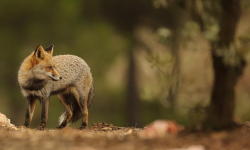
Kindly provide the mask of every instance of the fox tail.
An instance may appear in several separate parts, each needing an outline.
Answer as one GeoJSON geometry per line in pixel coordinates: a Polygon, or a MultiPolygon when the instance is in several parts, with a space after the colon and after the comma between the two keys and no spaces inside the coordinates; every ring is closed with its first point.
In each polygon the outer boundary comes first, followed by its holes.
{"type": "MultiPolygon", "coordinates": [[[[82,117],[82,114],[81,109],[78,103],[77,102],[77,101],[73,95],[68,95],[67,100],[68,101],[64,101],[71,110],[73,114],[72,119],[69,121],[72,122],[72,123],[77,121],[78,120],[82,117]]],[[[65,112],[64,112],[60,115],[59,120],[59,124],[60,126],[67,117],[67,113],[65,112]]]]}
{"type": "MultiPolygon", "coordinates": [[[[68,103],[67,104],[70,108],[72,110],[73,114],[72,118],[70,122],[74,123],[75,122],[81,118],[82,116],[81,108],[80,107],[73,95],[69,95],[67,99],[69,99],[64,103],[68,103]]],[[[87,102],[88,108],[89,108],[92,102],[92,100],[94,96],[94,87],[92,86],[88,94],[88,98],[87,102]]],[[[59,118],[59,125],[63,123],[63,122],[66,118],[67,117],[67,113],[65,112],[63,112],[59,118]]]]}

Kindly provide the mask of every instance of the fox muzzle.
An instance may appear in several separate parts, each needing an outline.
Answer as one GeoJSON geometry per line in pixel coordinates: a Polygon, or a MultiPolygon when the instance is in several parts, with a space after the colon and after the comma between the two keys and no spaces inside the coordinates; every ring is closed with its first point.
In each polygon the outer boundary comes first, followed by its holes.
{"type": "Polygon", "coordinates": [[[48,73],[48,76],[54,81],[58,81],[62,79],[62,77],[58,75],[53,75],[55,74],[48,73]]]}

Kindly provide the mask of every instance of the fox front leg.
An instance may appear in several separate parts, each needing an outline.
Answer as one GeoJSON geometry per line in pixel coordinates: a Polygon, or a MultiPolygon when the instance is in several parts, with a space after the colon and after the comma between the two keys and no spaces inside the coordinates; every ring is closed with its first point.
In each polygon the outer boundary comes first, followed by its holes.
{"type": "Polygon", "coordinates": [[[28,104],[25,116],[25,119],[24,126],[29,127],[30,123],[31,123],[35,108],[35,101],[36,99],[34,97],[30,96],[26,98],[28,99],[27,100],[28,104]]]}
{"type": "Polygon", "coordinates": [[[45,126],[46,128],[48,117],[48,113],[49,103],[49,99],[47,98],[45,99],[41,99],[42,110],[41,111],[41,120],[39,128],[40,130],[44,130],[45,126]]]}

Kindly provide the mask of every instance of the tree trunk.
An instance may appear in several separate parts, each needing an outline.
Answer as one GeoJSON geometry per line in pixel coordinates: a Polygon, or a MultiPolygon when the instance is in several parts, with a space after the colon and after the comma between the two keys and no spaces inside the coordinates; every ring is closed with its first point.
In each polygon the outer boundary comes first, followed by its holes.
{"type": "Polygon", "coordinates": [[[236,29],[240,16],[240,0],[221,0],[222,14],[220,22],[220,30],[218,35],[219,37],[218,41],[212,44],[212,56],[214,73],[213,90],[212,88],[211,100],[210,104],[208,108],[208,112],[207,117],[204,123],[205,128],[219,129],[230,128],[235,124],[234,121],[235,96],[235,87],[239,78],[241,75],[245,66],[245,62],[241,55],[237,55],[238,63],[236,64],[232,64],[226,63],[224,54],[218,55],[218,51],[222,51],[224,53],[229,53],[229,49],[234,41],[236,29]]]}
{"type": "Polygon", "coordinates": [[[224,62],[224,58],[213,53],[212,57],[213,61],[214,75],[213,87],[212,91],[211,100],[208,110],[208,115],[205,124],[206,127],[214,129],[220,129],[233,127],[235,123],[234,122],[234,118],[235,96],[235,85],[236,85],[239,78],[243,71],[245,64],[242,60],[241,64],[237,66],[233,66],[227,65],[224,62]]]}
{"type": "Polygon", "coordinates": [[[136,65],[136,61],[134,51],[131,47],[128,51],[128,71],[127,78],[127,104],[126,109],[127,121],[130,126],[138,126],[139,122],[139,100],[138,91],[137,80],[136,65]]]}

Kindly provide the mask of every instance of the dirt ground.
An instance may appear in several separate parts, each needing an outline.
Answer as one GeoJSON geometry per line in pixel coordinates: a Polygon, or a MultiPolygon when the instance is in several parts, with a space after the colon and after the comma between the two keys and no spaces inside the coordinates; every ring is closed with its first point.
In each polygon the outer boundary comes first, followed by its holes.
{"type": "Polygon", "coordinates": [[[88,129],[82,130],[68,127],[60,130],[56,129],[52,129],[41,131],[35,129],[19,128],[16,130],[4,128],[0,128],[0,150],[29,150],[33,149],[38,150],[83,150],[98,150],[96,149],[121,150],[166,150],[250,150],[250,127],[246,126],[229,131],[206,133],[180,133],[177,135],[167,135],[163,137],[153,138],[149,139],[140,135],[142,129],[118,127],[111,125],[99,123],[92,126],[88,129]]]}

